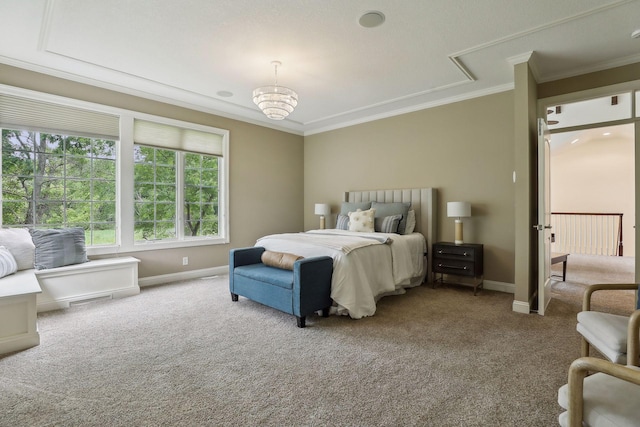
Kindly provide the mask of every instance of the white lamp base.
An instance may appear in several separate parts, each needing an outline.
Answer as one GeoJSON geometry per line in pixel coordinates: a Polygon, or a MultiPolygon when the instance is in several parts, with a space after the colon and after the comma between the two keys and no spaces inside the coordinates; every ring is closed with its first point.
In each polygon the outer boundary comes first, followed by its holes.
{"type": "Polygon", "coordinates": [[[320,229],[325,229],[325,216],[323,215],[321,216],[320,217],[320,229]]]}
{"type": "Polygon", "coordinates": [[[457,244],[463,244],[463,225],[462,220],[456,218],[455,223],[455,239],[454,243],[457,244]]]}

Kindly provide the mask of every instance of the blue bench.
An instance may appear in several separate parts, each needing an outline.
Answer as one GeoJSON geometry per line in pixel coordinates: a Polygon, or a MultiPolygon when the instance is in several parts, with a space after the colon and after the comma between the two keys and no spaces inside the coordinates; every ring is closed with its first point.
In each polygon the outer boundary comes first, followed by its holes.
{"type": "Polygon", "coordinates": [[[266,249],[262,247],[250,247],[230,250],[230,273],[229,284],[232,301],[238,301],[238,296],[242,296],[254,301],[295,316],[297,320],[297,326],[304,329],[306,316],[322,309],[323,316],[327,317],[332,303],[331,296],[331,280],[333,269],[333,259],[327,256],[304,258],[295,262],[292,271],[268,266],[262,263],[261,256],[266,249]]]}

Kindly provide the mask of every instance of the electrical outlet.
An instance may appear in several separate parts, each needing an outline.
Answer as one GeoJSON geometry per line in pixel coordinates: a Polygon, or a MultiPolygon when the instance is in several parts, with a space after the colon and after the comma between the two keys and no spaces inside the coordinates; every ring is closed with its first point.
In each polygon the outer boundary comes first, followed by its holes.
{"type": "Polygon", "coordinates": [[[182,261],[182,265],[184,266],[188,265],[189,261],[188,257],[183,257],[182,261]]]}

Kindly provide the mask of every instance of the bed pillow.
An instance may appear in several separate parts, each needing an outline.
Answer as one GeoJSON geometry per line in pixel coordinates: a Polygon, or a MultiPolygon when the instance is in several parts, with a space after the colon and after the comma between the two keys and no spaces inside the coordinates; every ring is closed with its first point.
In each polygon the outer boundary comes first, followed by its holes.
{"type": "Polygon", "coordinates": [[[402,215],[394,215],[392,216],[388,216],[383,218],[380,229],[380,232],[387,233],[398,233],[398,228],[401,221],[403,217],[402,215]]]}
{"type": "Polygon", "coordinates": [[[14,257],[10,251],[4,246],[0,246],[0,278],[7,276],[16,272],[18,268],[17,263],[14,257]]]}
{"type": "Polygon", "coordinates": [[[375,224],[374,226],[376,231],[380,231],[380,229],[383,219],[388,216],[401,215],[404,217],[400,222],[398,229],[398,234],[405,234],[406,226],[406,220],[408,212],[410,208],[411,203],[397,202],[385,203],[373,202],[371,208],[376,210],[375,219],[375,224]]]}
{"type": "Polygon", "coordinates": [[[374,223],[375,209],[369,209],[364,211],[358,208],[355,212],[349,212],[349,231],[362,232],[374,232],[374,223]]]}
{"type": "Polygon", "coordinates": [[[348,230],[349,228],[349,218],[347,214],[339,214],[337,220],[336,225],[336,229],[344,230],[348,230]]]}
{"type": "Polygon", "coordinates": [[[34,267],[38,270],[46,269],[87,262],[88,260],[86,253],[84,228],[77,227],[75,228],[39,230],[35,229],[29,230],[35,246],[35,258],[34,267]]]}
{"type": "Polygon", "coordinates": [[[261,260],[263,264],[273,267],[283,269],[289,270],[293,270],[295,262],[304,257],[293,254],[266,250],[261,254],[261,260]]]}
{"type": "Polygon", "coordinates": [[[341,209],[340,214],[344,215],[348,215],[349,212],[354,212],[360,209],[364,211],[370,209],[371,207],[371,202],[343,202],[341,206],[341,209]]]}
{"type": "Polygon", "coordinates": [[[30,269],[34,268],[34,252],[35,248],[31,236],[26,228],[8,228],[4,229],[0,229],[0,245],[6,247],[13,256],[17,264],[17,269],[20,270],[30,269]]]}
{"type": "Polygon", "coordinates": [[[405,232],[404,234],[410,234],[414,232],[416,224],[416,221],[415,210],[411,209],[408,213],[407,216],[405,232]]]}

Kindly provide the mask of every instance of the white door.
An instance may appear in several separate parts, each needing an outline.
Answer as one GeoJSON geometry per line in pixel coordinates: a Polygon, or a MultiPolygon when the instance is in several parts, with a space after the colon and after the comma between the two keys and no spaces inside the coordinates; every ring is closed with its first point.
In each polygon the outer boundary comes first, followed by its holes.
{"type": "Polygon", "coordinates": [[[539,223],[536,227],[538,232],[538,314],[544,315],[551,296],[550,286],[551,286],[550,270],[551,252],[551,221],[550,198],[550,135],[545,119],[538,119],[538,213],[539,223]]]}

